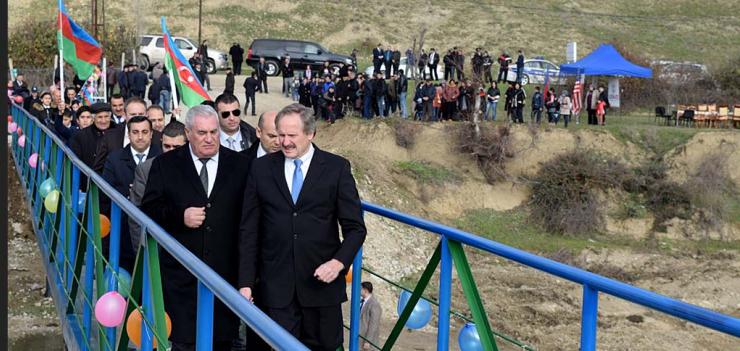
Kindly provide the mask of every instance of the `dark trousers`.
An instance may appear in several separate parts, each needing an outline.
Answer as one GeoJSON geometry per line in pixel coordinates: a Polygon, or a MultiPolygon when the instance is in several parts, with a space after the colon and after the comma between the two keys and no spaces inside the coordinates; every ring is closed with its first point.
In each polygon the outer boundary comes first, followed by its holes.
{"type": "Polygon", "coordinates": [[[252,110],[251,108],[251,113],[254,117],[255,113],[256,104],[255,99],[255,94],[254,92],[250,93],[252,94],[248,93],[246,95],[245,103],[244,112],[246,116],[248,108],[250,105],[250,101],[251,99],[252,110]]]}
{"type": "Polygon", "coordinates": [[[380,72],[381,72],[382,61],[376,60],[374,60],[373,63],[374,68],[373,73],[374,75],[380,72]]]}
{"type": "Polygon", "coordinates": [[[570,121],[570,117],[572,116],[568,115],[562,115],[565,125],[566,129],[567,128],[570,121]]]}
{"type": "Polygon", "coordinates": [[[517,73],[517,82],[520,83],[522,82],[523,70],[523,66],[518,66],[516,67],[517,73]]]}
{"type": "Polygon", "coordinates": [[[454,119],[454,116],[457,103],[453,100],[454,101],[443,101],[441,111],[441,120],[447,120],[454,119]]]}
{"type": "Polygon", "coordinates": [[[597,123],[596,110],[592,109],[587,109],[588,117],[588,124],[591,125],[596,125],[597,123]]]}
{"type": "Polygon", "coordinates": [[[399,72],[400,62],[397,62],[393,63],[393,73],[396,74],[399,72]]]}
{"type": "Polygon", "coordinates": [[[386,79],[390,79],[392,72],[393,66],[392,61],[385,61],[384,63],[385,69],[385,73],[386,79]]]}
{"type": "Polygon", "coordinates": [[[433,80],[439,80],[437,70],[437,64],[429,64],[430,74],[430,78],[431,76],[433,80]]]}
{"type": "MultiPolygon", "coordinates": [[[[180,343],[172,342],[172,346],[171,351],[196,351],[195,343],[180,343]]],[[[231,346],[232,342],[230,341],[213,341],[213,351],[227,351],[231,350],[231,346]]]]}
{"type": "Polygon", "coordinates": [[[455,79],[454,78],[454,74],[452,70],[452,66],[448,65],[445,65],[444,72],[444,80],[447,81],[451,78],[455,79]]]}
{"type": "Polygon", "coordinates": [[[319,114],[319,96],[317,95],[311,95],[311,103],[314,110],[314,116],[318,116],[319,114]]]}
{"type": "Polygon", "coordinates": [[[523,105],[518,105],[515,109],[514,119],[516,123],[523,123],[523,105]]]}
{"type": "Polygon", "coordinates": [[[304,307],[299,304],[295,296],[292,302],[287,306],[283,308],[266,308],[266,314],[300,341],[309,348],[314,351],[336,351],[343,343],[343,320],[341,304],[325,307],[304,307]]]}
{"type": "Polygon", "coordinates": [[[538,125],[541,121],[541,116],[542,112],[541,109],[533,109],[531,113],[531,121],[533,121],[537,123],[538,125]]]}
{"type": "Polygon", "coordinates": [[[504,68],[505,67],[501,67],[499,70],[499,73],[497,79],[497,83],[502,81],[507,82],[508,74],[508,67],[504,68]]]}
{"type": "Polygon", "coordinates": [[[454,70],[457,74],[457,80],[459,81],[464,79],[464,76],[463,67],[461,64],[459,67],[455,67],[454,70]]]}
{"type": "Polygon", "coordinates": [[[258,80],[260,80],[260,84],[262,88],[261,90],[265,93],[268,93],[267,77],[265,76],[266,77],[262,77],[258,80]]]}
{"type": "Polygon", "coordinates": [[[490,66],[486,67],[488,68],[484,68],[484,81],[489,84],[493,82],[492,73],[490,66]]]}

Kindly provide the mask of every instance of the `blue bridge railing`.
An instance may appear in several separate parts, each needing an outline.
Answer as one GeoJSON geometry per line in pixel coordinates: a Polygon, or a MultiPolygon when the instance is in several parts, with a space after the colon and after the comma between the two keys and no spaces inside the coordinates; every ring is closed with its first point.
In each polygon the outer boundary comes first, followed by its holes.
{"type": "MultiPolygon", "coordinates": [[[[161,246],[198,279],[197,350],[211,350],[214,300],[220,300],[261,337],[277,350],[308,350],[300,342],[245,299],[229,284],[82,162],[52,132],[14,103],[11,115],[25,135],[25,146],[19,145],[20,134],[13,133],[11,150],[19,177],[26,191],[37,239],[45,261],[47,276],[62,324],[65,341],[70,349],[125,350],[128,339],[123,332],[114,328],[106,328],[92,322],[92,303],[105,292],[115,290],[120,280],[118,264],[121,216],[122,212],[139,222],[146,240],[140,251],[132,286],[141,286],[129,293],[130,310],[139,309],[142,316],[141,350],[151,350],[155,341],[166,346],[164,312],[162,307],[157,250],[161,246]],[[96,199],[98,190],[111,199],[109,260],[103,258],[96,199]],[[54,179],[62,194],[59,208],[54,212],[44,209],[39,189],[47,176],[54,179]],[[85,203],[78,204],[81,174],[88,178],[87,197],[85,203]],[[38,155],[37,167],[31,167],[27,161],[33,152],[38,155]],[[110,278],[103,278],[103,270],[114,271],[110,278]],[[84,214],[85,224],[77,219],[80,209],[84,214]],[[140,306],[133,300],[143,292],[140,306]]],[[[740,319],[683,302],[501,244],[454,228],[368,203],[363,203],[364,211],[439,235],[440,243],[422,278],[428,279],[440,263],[437,350],[448,350],[450,334],[452,265],[465,275],[466,261],[459,246],[467,245],[571,281],[583,286],[581,337],[581,350],[595,350],[599,293],[604,293],[740,338],[740,319]]],[[[360,289],[363,269],[352,269],[349,351],[359,351],[360,289]]],[[[486,350],[496,350],[491,333],[485,313],[471,305],[471,310],[478,310],[476,325],[486,350]]],[[[469,306],[480,300],[473,281],[466,289],[469,306]]],[[[407,306],[411,308],[422,296],[425,285],[420,282],[407,306]]],[[[382,350],[390,350],[397,336],[395,328],[382,350]]],[[[362,267],[362,250],[353,261],[353,267],[362,267]]],[[[402,326],[408,316],[405,310],[397,324],[402,326]]]]}

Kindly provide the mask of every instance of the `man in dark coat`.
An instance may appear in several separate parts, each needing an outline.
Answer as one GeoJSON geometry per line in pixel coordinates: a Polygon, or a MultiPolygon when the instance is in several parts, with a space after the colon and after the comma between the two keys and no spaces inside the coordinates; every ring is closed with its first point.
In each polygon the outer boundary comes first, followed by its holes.
{"type": "MultiPolygon", "coordinates": [[[[98,146],[92,167],[97,173],[102,174],[107,157],[112,152],[123,148],[129,144],[128,129],[126,123],[121,123],[113,128],[103,137],[98,146]]],[[[137,97],[132,97],[126,101],[124,108],[126,121],[136,116],[146,116],[147,111],[146,104],[143,100],[137,97]]],[[[153,131],[153,139],[157,142],[161,141],[161,132],[153,131]]]]}
{"type": "Polygon", "coordinates": [[[428,62],[428,66],[430,70],[430,75],[434,81],[439,80],[438,76],[437,67],[440,60],[439,55],[433,47],[430,52],[428,62]]]}
{"type": "Polygon", "coordinates": [[[222,93],[227,93],[233,95],[234,93],[235,80],[235,76],[233,72],[232,72],[230,68],[226,69],[225,85],[224,92],[222,93]]]}
{"type": "Polygon", "coordinates": [[[381,72],[381,67],[383,63],[384,59],[384,52],[382,48],[382,45],[379,43],[377,47],[373,49],[373,56],[372,60],[374,68],[373,73],[373,75],[375,75],[380,72],[381,72]]]}
{"type": "Polygon", "coordinates": [[[349,162],[342,157],[320,150],[312,144],[316,123],[309,109],[296,103],[287,106],[277,114],[276,123],[282,151],[255,160],[252,165],[244,194],[239,244],[239,285],[241,294],[248,299],[254,298],[270,317],[312,350],[333,351],[343,344],[342,312],[341,304],[347,300],[344,275],[365,240],[366,230],[362,215],[360,200],[349,162]],[[338,236],[341,225],[343,241],[338,236]]]}
{"type": "MultiPolygon", "coordinates": [[[[111,106],[105,103],[96,103],[91,106],[91,111],[94,116],[93,124],[75,133],[70,140],[69,147],[87,166],[92,168],[95,160],[99,144],[105,134],[110,131],[112,125],[111,118],[111,106]]],[[[87,178],[81,173],[80,185],[83,192],[87,187],[87,178]]]]}
{"type": "Polygon", "coordinates": [[[268,93],[267,78],[268,74],[267,73],[267,65],[264,57],[260,57],[259,61],[255,69],[257,73],[257,78],[261,84],[262,86],[261,92],[266,94],[268,93]]]}
{"type": "Polygon", "coordinates": [[[243,59],[244,50],[239,43],[233,43],[232,47],[230,48],[229,53],[232,58],[232,63],[234,75],[241,75],[241,66],[243,59]]]}
{"type": "Polygon", "coordinates": [[[133,96],[137,96],[142,99],[144,98],[149,79],[148,78],[145,72],[141,71],[136,65],[132,65],[132,72],[131,72],[133,79],[133,96]]]}
{"type": "Polygon", "coordinates": [[[522,49],[518,50],[518,55],[516,63],[517,77],[517,83],[521,83],[523,75],[524,63],[525,58],[524,57],[522,49]]]}
{"type": "MultiPolygon", "coordinates": [[[[151,122],[145,116],[137,116],[128,120],[127,126],[130,144],[109,154],[104,167],[103,178],[121,194],[128,197],[133,183],[136,166],[143,163],[148,159],[152,159],[161,153],[161,147],[156,143],[152,144],[152,137],[153,131],[151,122]]],[[[136,252],[133,248],[129,230],[127,216],[122,213],[120,237],[120,266],[129,272],[133,272],[135,261],[136,252]]],[[[101,213],[108,215],[110,210],[110,201],[107,196],[103,196],[101,213]]],[[[105,237],[103,246],[109,246],[105,244],[109,237],[105,237]]]]}
{"type": "MultiPolygon", "coordinates": [[[[176,239],[182,245],[229,283],[236,287],[239,262],[238,257],[238,235],[245,184],[248,173],[248,166],[244,156],[221,146],[219,138],[219,116],[211,106],[199,105],[191,108],[186,115],[186,134],[189,143],[155,158],[150,171],[141,206],[142,210],[176,239]]],[[[166,251],[160,250],[160,258],[165,308],[172,319],[172,351],[195,350],[197,291],[197,279],[166,251]]],[[[237,318],[224,304],[216,299],[213,314],[213,350],[228,350],[237,334],[239,323],[237,318]]]]}
{"type": "Polygon", "coordinates": [[[245,89],[246,100],[245,101],[244,114],[247,115],[247,110],[250,104],[250,99],[251,101],[252,108],[251,112],[252,116],[255,116],[256,103],[255,99],[256,95],[256,92],[260,90],[260,83],[257,77],[257,72],[252,72],[251,76],[244,80],[243,86],[245,89]]]}

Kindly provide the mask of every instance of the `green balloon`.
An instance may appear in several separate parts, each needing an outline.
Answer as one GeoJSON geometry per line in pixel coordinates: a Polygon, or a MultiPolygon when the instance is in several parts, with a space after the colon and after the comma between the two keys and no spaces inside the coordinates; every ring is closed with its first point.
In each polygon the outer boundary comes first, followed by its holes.
{"type": "Polygon", "coordinates": [[[57,212],[60,194],[58,190],[52,190],[46,197],[44,201],[44,205],[46,209],[49,213],[55,213],[57,212]]]}
{"type": "Polygon", "coordinates": [[[48,178],[40,185],[39,190],[41,197],[45,199],[48,194],[56,188],[56,186],[55,182],[53,178],[48,178]]]}

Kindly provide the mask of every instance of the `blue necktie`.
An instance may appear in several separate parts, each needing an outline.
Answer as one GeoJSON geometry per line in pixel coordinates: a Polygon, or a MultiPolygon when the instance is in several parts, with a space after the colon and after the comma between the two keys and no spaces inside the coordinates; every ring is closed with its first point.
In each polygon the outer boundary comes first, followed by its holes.
{"type": "Polygon", "coordinates": [[[294,204],[296,204],[303,184],[304,179],[301,167],[302,162],[299,158],[294,161],[295,168],[293,176],[292,185],[292,199],[294,204]]]}

